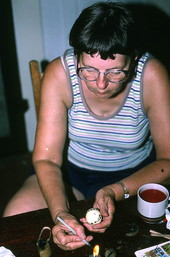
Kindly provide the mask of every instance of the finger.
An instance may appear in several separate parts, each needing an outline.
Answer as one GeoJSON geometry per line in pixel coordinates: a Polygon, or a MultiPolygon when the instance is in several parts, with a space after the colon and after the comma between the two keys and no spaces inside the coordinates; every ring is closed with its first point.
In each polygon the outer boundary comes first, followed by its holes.
{"type": "MultiPolygon", "coordinates": [[[[69,231],[65,231],[65,230],[60,228],[62,227],[58,225],[55,225],[52,230],[53,237],[53,241],[62,249],[75,249],[81,247],[85,244],[78,235],[75,235],[69,231]]],[[[92,236],[88,236],[84,238],[89,242],[94,238],[92,236]]]]}
{"type": "Polygon", "coordinates": [[[85,225],[89,231],[94,232],[100,233],[104,233],[106,231],[107,227],[103,228],[104,227],[100,228],[93,228],[93,227],[89,225],[85,225]]]}
{"type": "Polygon", "coordinates": [[[90,231],[94,231],[93,232],[96,230],[100,230],[100,231],[104,229],[105,230],[110,226],[110,222],[102,222],[98,224],[93,225],[93,226],[89,224],[87,222],[83,224],[85,225],[84,226],[90,231]]]}
{"type": "Polygon", "coordinates": [[[113,216],[115,209],[114,200],[113,202],[112,198],[108,197],[104,197],[106,198],[100,199],[96,202],[95,201],[94,206],[98,206],[98,207],[100,210],[101,214],[103,217],[107,217],[109,216],[113,217],[113,216]]]}
{"type": "Polygon", "coordinates": [[[82,218],[81,217],[80,222],[82,222],[84,226],[85,222],[86,224],[87,222],[86,218],[82,218]]]}
{"type": "MultiPolygon", "coordinates": [[[[60,241],[58,237],[53,237],[54,244],[55,242],[61,249],[66,250],[74,250],[81,247],[85,245],[85,243],[78,237],[74,235],[66,235],[64,239],[62,236],[61,241],[60,241]]],[[[85,239],[89,242],[94,238],[91,236],[89,236],[85,239]]]]}
{"type": "Polygon", "coordinates": [[[68,217],[67,215],[67,220],[65,216],[64,218],[66,219],[62,221],[66,224],[63,224],[61,221],[61,225],[59,222],[57,225],[59,227],[63,230],[70,234],[70,229],[73,229],[74,230],[74,234],[75,234],[82,239],[86,239],[86,236],[84,231],[84,227],[79,223],[78,222],[73,216],[69,215],[68,217]]]}

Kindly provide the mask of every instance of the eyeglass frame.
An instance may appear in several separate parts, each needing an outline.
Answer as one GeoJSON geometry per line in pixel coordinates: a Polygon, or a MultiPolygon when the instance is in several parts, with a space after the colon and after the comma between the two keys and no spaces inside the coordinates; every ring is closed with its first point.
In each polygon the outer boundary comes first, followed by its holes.
{"type": "Polygon", "coordinates": [[[88,81],[88,82],[92,82],[97,81],[101,73],[102,74],[104,75],[106,79],[109,83],[120,84],[126,81],[127,79],[128,81],[128,79],[130,72],[130,68],[127,72],[127,70],[111,69],[108,70],[104,72],[99,71],[97,68],[87,67],[77,67],[77,74],[81,80],[88,81]],[[115,82],[111,81],[106,77],[107,75],[108,74],[109,74],[111,70],[116,71],[124,72],[124,73],[126,77],[126,79],[120,81],[115,82]],[[80,76],[79,71],[82,70],[86,70],[89,69],[90,71],[90,69],[95,71],[98,72],[98,76],[97,79],[93,80],[89,80],[83,77],[83,78],[80,76]]]}

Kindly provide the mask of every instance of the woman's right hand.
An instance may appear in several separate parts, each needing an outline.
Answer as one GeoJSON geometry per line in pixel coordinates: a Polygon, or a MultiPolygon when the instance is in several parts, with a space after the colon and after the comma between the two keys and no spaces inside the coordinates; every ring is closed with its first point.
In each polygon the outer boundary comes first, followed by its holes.
{"type": "Polygon", "coordinates": [[[81,247],[85,245],[85,243],[80,239],[84,239],[89,242],[94,238],[91,236],[86,236],[85,233],[84,228],[76,219],[76,218],[67,212],[60,212],[61,215],[59,215],[67,224],[74,229],[77,235],[73,234],[68,228],[59,221],[58,221],[56,217],[56,224],[53,228],[52,230],[53,240],[58,246],[59,247],[64,250],[74,250],[81,247]]]}

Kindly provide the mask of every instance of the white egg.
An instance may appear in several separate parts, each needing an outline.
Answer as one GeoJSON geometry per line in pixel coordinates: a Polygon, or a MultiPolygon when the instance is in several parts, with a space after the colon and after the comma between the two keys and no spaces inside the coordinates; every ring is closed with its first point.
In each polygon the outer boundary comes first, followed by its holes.
{"type": "Polygon", "coordinates": [[[95,208],[91,208],[87,211],[86,215],[86,219],[87,221],[90,225],[94,225],[100,223],[102,220],[102,216],[99,209],[95,208]]]}

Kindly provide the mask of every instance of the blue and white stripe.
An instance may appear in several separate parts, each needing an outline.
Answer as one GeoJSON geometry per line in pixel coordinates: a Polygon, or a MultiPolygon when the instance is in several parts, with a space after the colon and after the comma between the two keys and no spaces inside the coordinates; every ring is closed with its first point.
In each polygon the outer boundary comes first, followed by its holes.
{"type": "Polygon", "coordinates": [[[130,86],[126,100],[117,113],[112,116],[105,118],[99,117],[90,112],[84,103],[76,71],[76,62],[72,49],[68,49],[65,54],[65,61],[68,67],[73,95],[73,103],[71,107],[68,111],[69,125],[69,133],[70,143],[68,151],[68,160],[78,166],[92,170],[103,171],[116,171],[135,167],[149,155],[151,151],[153,143],[150,135],[148,119],[142,107],[142,81],[141,83],[142,73],[146,60],[150,57],[147,53],[140,58],[137,68],[135,77],[131,84],[127,85],[130,86]]]}

